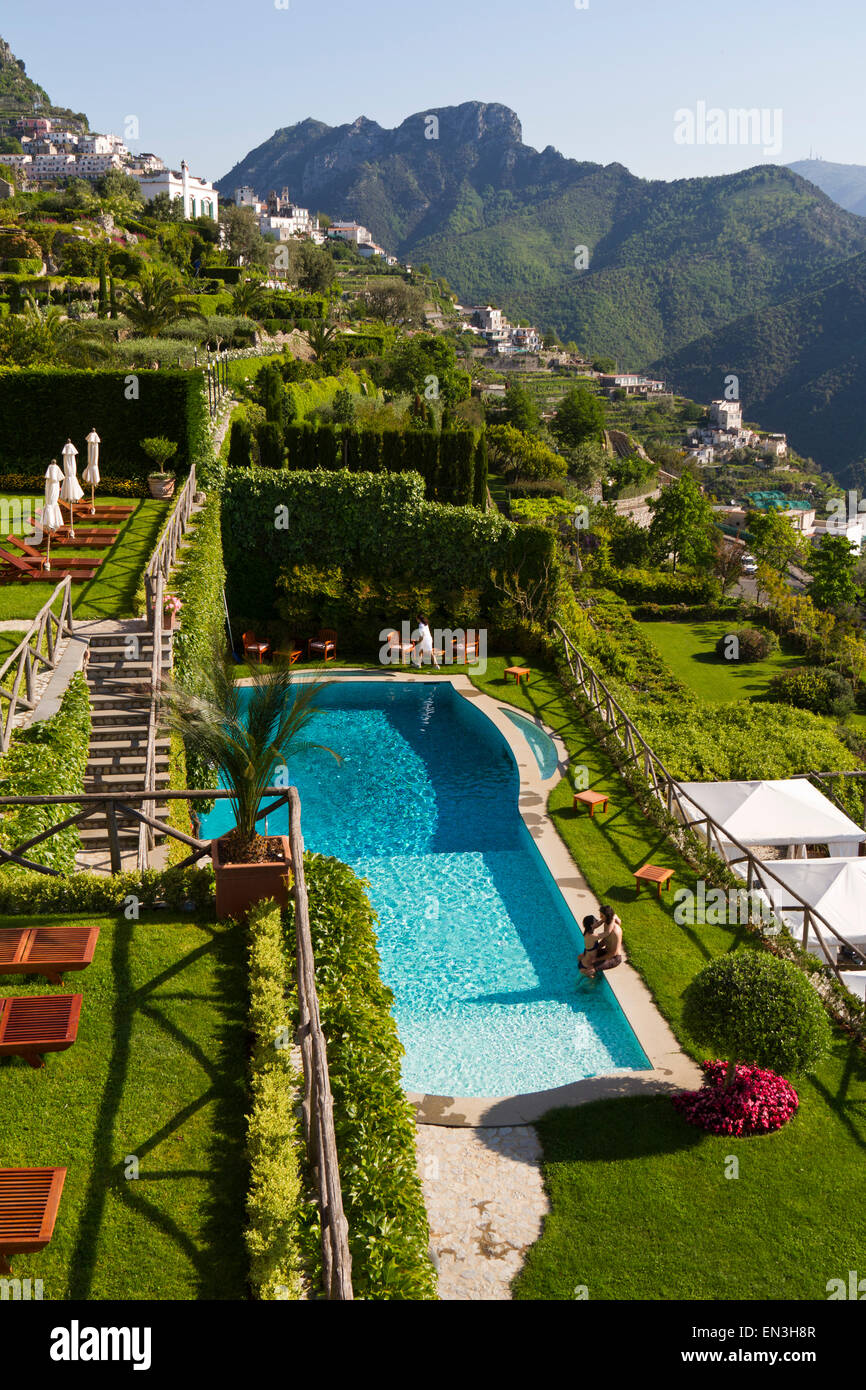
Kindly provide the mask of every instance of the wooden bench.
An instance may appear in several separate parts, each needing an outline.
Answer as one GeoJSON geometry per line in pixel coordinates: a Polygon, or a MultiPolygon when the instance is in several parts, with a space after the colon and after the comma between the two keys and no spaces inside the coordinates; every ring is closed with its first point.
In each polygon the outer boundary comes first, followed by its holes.
{"type": "Polygon", "coordinates": [[[600,805],[603,813],[607,813],[609,795],[587,790],[573,793],[573,810],[577,809],[579,803],[589,806],[590,817],[593,818],[596,806],[600,805]]]}
{"type": "Polygon", "coordinates": [[[74,581],[90,580],[96,576],[97,570],[94,566],[102,562],[85,559],[89,568],[70,567],[69,561],[61,559],[53,561],[50,569],[43,569],[45,556],[39,555],[41,564],[37,566],[35,561],[17,556],[0,547],[0,582],[48,582],[55,573],[70,574],[74,581]]]}
{"type": "Polygon", "coordinates": [[[506,683],[509,675],[513,676],[517,685],[519,686],[522,678],[525,678],[528,684],[531,672],[531,668],[515,666],[505,668],[504,676],[506,683]]]}
{"type": "Polygon", "coordinates": [[[21,1253],[34,1253],[43,1250],[51,1239],[67,1170],[66,1168],[33,1168],[29,1169],[0,1169],[0,1275],[11,1275],[10,1255],[21,1253]]]}
{"type": "Polygon", "coordinates": [[[100,928],[46,927],[28,929],[6,928],[0,929],[0,974],[37,974],[45,976],[51,983],[62,983],[63,972],[83,969],[91,963],[100,928]]]}
{"type": "Polygon", "coordinates": [[[83,995],[28,996],[0,998],[0,1056],[13,1055],[22,1056],[33,1068],[42,1068],[44,1053],[67,1050],[76,1040],[83,995]]]}

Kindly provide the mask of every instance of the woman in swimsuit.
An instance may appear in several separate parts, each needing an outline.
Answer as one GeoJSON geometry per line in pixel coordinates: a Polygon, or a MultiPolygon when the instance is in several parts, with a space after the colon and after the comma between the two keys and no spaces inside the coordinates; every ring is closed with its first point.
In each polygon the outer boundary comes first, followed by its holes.
{"type": "Polygon", "coordinates": [[[611,969],[622,963],[622,934],[621,921],[611,906],[605,905],[600,908],[598,920],[587,916],[583,921],[585,950],[578,960],[580,971],[589,978],[594,978],[597,972],[611,969]],[[598,928],[602,929],[598,935],[598,928]]]}

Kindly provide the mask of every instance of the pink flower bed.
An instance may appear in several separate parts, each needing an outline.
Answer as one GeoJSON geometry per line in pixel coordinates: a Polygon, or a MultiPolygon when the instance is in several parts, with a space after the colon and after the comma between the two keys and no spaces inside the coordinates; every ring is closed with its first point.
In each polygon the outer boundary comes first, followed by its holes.
{"type": "Polygon", "coordinates": [[[673,1104],[687,1121],[712,1133],[741,1137],[768,1133],[779,1129],[792,1118],[799,1106],[797,1093],[787,1080],[773,1072],[749,1065],[737,1064],[734,1079],[729,1089],[724,1086],[728,1063],[721,1061],[710,1061],[702,1064],[704,1079],[700,1090],[683,1092],[673,1097],[673,1104]]]}

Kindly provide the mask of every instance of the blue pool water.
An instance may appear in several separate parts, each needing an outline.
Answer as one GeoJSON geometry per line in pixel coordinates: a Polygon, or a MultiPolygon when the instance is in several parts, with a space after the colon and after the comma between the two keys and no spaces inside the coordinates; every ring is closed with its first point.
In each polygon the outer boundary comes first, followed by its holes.
{"type": "Polygon", "coordinates": [[[556,746],[548,734],[537,726],[532,719],[515,711],[503,708],[502,712],[523,734],[530,746],[544,781],[553,776],[558,766],[558,758],[556,746]]]}
{"type": "MultiPolygon", "coordinates": [[[[517,811],[518,773],[509,748],[491,722],[445,682],[334,682],[325,688],[307,736],[343,755],[340,767],[327,753],[311,751],[290,761],[289,774],[301,793],[303,838],[308,849],[340,858],[369,882],[369,895],[380,920],[379,941],[383,977],[395,994],[394,1011],[403,1047],[403,1083],[406,1089],[433,1094],[494,1097],[541,1090],[621,1068],[647,1068],[648,1061],[605,980],[592,983],[578,979],[579,936],[565,902],[517,811]]],[[[223,801],[202,824],[206,835],[220,834],[231,827],[230,805],[223,801]]],[[[269,819],[269,833],[286,832],[287,810],[269,819]]]]}

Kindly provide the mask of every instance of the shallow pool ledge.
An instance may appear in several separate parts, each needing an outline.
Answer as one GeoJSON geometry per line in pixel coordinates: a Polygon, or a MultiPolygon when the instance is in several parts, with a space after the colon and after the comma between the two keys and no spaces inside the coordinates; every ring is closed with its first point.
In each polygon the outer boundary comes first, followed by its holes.
{"type": "MultiPolygon", "coordinates": [[[[531,1123],[553,1109],[627,1095],[668,1093],[700,1087],[702,1075],[697,1065],[683,1052],[668,1024],[656,1006],[644,982],[627,961],[604,976],[651,1066],[641,1070],[622,1070],[577,1081],[549,1090],[505,1097],[466,1097],[407,1093],[418,1123],[472,1127],[510,1126],[531,1123]]],[[[519,812],[574,918],[576,954],[582,940],[580,924],[584,916],[597,913],[599,904],[546,812],[548,796],[568,767],[568,752],[561,738],[539,720],[533,720],[555,744],[560,765],[546,780],[525,737],[505,713],[501,702],[479,691],[465,675],[450,675],[425,669],[420,679],[450,682],[458,694],[471,701],[494,723],[511,751],[519,773],[519,812]]],[[[385,674],[343,669],[327,672],[330,679],[372,680],[413,678],[406,670],[385,674]]]]}

